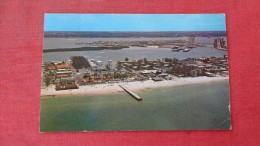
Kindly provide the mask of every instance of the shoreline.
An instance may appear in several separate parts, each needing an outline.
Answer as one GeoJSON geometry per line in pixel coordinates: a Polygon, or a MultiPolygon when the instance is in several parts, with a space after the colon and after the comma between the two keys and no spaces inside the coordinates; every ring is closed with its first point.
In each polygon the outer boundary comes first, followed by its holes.
{"type": "Polygon", "coordinates": [[[127,48],[130,46],[104,46],[94,47],[88,46],[90,47],[83,47],[67,48],[59,48],[47,49],[43,49],[43,53],[56,52],[61,52],[76,51],[91,51],[106,50],[117,50],[125,48],[127,48]]]}
{"type": "Polygon", "coordinates": [[[54,85],[50,85],[50,86],[44,89],[41,89],[41,98],[52,96],[56,96],[73,95],[95,95],[110,94],[114,94],[118,93],[125,92],[122,88],[117,85],[123,85],[130,89],[134,91],[138,91],[142,90],[158,88],[167,87],[172,87],[185,85],[198,84],[214,82],[219,81],[229,80],[229,77],[209,77],[203,76],[201,77],[193,77],[179,78],[175,78],[171,80],[167,80],[156,82],[152,80],[141,81],[127,82],[116,83],[108,84],[101,84],[93,85],[79,86],[79,89],[63,90],[56,91],[54,85]]]}
{"type": "Polygon", "coordinates": [[[228,51],[228,49],[226,48],[222,48],[219,47],[215,48],[215,49],[223,51],[228,51]]]}

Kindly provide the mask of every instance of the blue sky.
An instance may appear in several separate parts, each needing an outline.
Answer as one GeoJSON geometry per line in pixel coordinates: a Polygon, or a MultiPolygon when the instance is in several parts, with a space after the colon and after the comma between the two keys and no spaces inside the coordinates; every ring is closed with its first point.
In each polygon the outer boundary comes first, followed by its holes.
{"type": "Polygon", "coordinates": [[[48,13],[45,14],[44,27],[44,31],[225,31],[226,29],[225,14],[74,14],[48,13]]]}

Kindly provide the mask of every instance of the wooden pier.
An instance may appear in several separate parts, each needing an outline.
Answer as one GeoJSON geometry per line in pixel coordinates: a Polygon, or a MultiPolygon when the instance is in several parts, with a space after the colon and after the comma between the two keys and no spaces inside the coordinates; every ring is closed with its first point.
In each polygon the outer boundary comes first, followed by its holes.
{"type": "Polygon", "coordinates": [[[129,89],[123,85],[119,85],[120,87],[132,96],[139,101],[143,100],[142,99],[142,98],[133,92],[129,89]]]}

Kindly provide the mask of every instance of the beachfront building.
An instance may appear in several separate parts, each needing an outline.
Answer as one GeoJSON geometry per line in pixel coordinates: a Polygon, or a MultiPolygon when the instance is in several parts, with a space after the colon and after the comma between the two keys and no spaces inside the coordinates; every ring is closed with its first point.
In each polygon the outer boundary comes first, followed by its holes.
{"type": "Polygon", "coordinates": [[[55,89],[58,90],[63,90],[74,89],[78,89],[79,88],[77,84],[76,86],[74,79],[70,78],[66,78],[68,79],[61,79],[61,81],[55,85],[55,89]]]}
{"type": "Polygon", "coordinates": [[[189,77],[206,76],[210,77],[221,76],[228,76],[228,60],[227,56],[222,57],[198,58],[189,58],[181,60],[174,58],[165,58],[153,60],[148,60],[147,58],[136,60],[129,60],[128,58],[123,61],[117,61],[117,68],[113,69],[112,66],[112,60],[108,60],[108,64],[104,67],[102,65],[102,61],[94,60],[89,60],[84,57],[80,56],[72,56],[70,61],[60,61],[44,62],[42,72],[42,87],[47,87],[51,84],[55,85],[55,90],[61,90],[76,89],[80,86],[95,84],[118,82],[139,81],[152,80],[157,81],[170,80],[176,77],[189,77]]]}
{"type": "Polygon", "coordinates": [[[189,58],[181,60],[179,60],[175,58],[171,59],[172,58],[165,58],[152,61],[153,60],[142,59],[135,61],[136,60],[131,61],[127,60],[128,61],[118,61],[117,65],[119,69],[126,69],[126,70],[134,72],[136,74],[140,74],[149,78],[152,77],[157,76],[157,78],[161,74],[169,74],[174,75],[178,77],[188,77],[205,76],[209,76],[209,74],[205,74],[205,72],[214,73],[212,74],[219,75],[224,75],[227,73],[222,73],[223,71],[227,72],[228,70],[228,66],[227,57],[223,56],[225,57],[218,57],[220,58],[215,57],[207,58],[189,58]],[[152,73],[155,69],[157,73],[152,73]]]}

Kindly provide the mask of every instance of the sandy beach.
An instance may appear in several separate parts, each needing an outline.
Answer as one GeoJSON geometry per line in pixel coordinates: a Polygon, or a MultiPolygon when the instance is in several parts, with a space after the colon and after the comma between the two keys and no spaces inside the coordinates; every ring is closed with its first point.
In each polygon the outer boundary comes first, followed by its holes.
{"type": "Polygon", "coordinates": [[[83,86],[79,86],[79,89],[63,90],[56,91],[54,85],[50,85],[50,86],[44,89],[41,89],[41,96],[66,95],[87,95],[106,94],[110,94],[120,92],[124,92],[124,90],[120,87],[117,85],[123,85],[130,89],[134,91],[147,89],[164,87],[185,85],[190,84],[196,84],[212,82],[224,80],[228,80],[228,77],[206,77],[202,76],[204,77],[192,77],[178,78],[174,78],[171,80],[167,80],[156,82],[152,80],[143,81],[125,82],[119,83],[105,84],[89,85],[83,86]]]}

